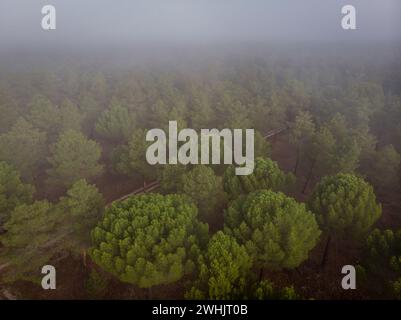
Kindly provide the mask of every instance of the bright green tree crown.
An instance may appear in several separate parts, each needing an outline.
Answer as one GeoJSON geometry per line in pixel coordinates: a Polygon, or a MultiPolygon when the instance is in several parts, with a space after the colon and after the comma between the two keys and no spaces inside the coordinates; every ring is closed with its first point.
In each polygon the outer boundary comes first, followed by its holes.
{"type": "Polygon", "coordinates": [[[186,295],[187,299],[236,299],[240,298],[244,291],[245,279],[250,271],[252,262],[244,246],[238,244],[234,238],[219,231],[211,238],[205,255],[200,257],[199,262],[199,276],[195,284],[186,295]]]}
{"type": "Polygon", "coordinates": [[[295,181],[295,177],[291,174],[286,174],[282,171],[280,169],[277,163],[268,158],[259,158],[261,157],[255,159],[255,167],[252,174],[244,176],[236,176],[234,166],[228,167],[224,175],[223,180],[224,189],[232,200],[243,194],[247,194],[254,191],[264,189],[271,189],[275,191],[284,191],[291,187],[295,181]]]}
{"type": "Polygon", "coordinates": [[[227,233],[234,236],[240,244],[244,244],[258,266],[273,269],[290,268],[294,268],[307,259],[309,251],[316,245],[320,235],[320,231],[314,215],[306,209],[305,205],[297,202],[292,198],[288,197],[282,193],[277,193],[270,190],[261,190],[242,197],[232,203],[226,213],[225,220],[225,229],[227,233]]]}
{"type": "Polygon", "coordinates": [[[316,187],[310,201],[310,208],[317,216],[318,222],[323,228],[332,233],[346,233],[350,235],[357,236],[368,231],[381,215],[381,205],[376,203],[376,197],[373,190],[373,187],[361,178],[351,174],[337,174],[337,175],[325,177],[321,181],[316,187]]]}
{"type": "Polygon", "coordinates": [[[115,275],[122,281],[135,284],[142,288],[146,288],[160,284],[165,284],[177,281],[194,269],[194,261],[199,256],[201,247],[207,240],[208,226],[197,221],[197,208],[187,197],[178,195],[145,194],[131,197],[124,201],[114,203],[106,211],[103,219],[92,232],[93,247],[90,252],[94,261],[107,271],[115,275]]]}

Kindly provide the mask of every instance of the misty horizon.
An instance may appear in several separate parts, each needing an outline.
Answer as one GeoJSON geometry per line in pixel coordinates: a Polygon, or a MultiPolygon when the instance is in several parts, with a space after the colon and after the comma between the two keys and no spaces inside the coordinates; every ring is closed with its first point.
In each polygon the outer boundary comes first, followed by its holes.
{"type": "Polygon", "coordinates": [[[332,0],[326,1],[308,0],[301,3],[292,1],[263,1],[257,0],[246,2],[242,0],[226,1],[188,1],[178,0],[162,1],[158,0],[146,1],[141,0],[131,1],[122,0],[113,2],[105,0],[69,1],[39,1],[3,0],[0,5],[0,35],[1,51],[21,51],[25,49],[39,50],[87,50],[104,48],[157,47],[206,47],[218,45],[239,45],[260,44],[265,45],[318,43],[342,43],[346,45],[365,44],[401,43],[401,3],[395,0],[375,1],[346,1],[332,0]],[[356,7],[357,30],[346,31],[341,28],[341,7],[347,3],[356,7]],[[41,29],[41,8],[47,4],[53,5],[57,12],[57,30],[45,31],[41,29]]]}

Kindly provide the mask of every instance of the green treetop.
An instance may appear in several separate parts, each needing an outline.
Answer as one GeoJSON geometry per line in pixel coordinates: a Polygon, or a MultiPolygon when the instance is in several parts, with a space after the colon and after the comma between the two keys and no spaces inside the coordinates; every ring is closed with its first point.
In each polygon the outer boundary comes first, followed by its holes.
{"type": "Polygon", "coordinates": [[[60,198],[59,202],[55,204],[44,201],[38,201],[32,204],[23,204],[16,207],[4,225],[5,233],[0,236],[0,241],[4,247],[0,255],[0,266],[1,274],[6,281],[24,280],[35,281],[41,278],[41,267],[47,264],[53,264],[71,255],[77,256],[90,245],[90,232],[100,217],[103,210],[103,200],[95,187],[87,184],[83,179],[74,184],[65,197],[60,198]]]}
{"type": "Polygon", "coordinates": [[[77,180],[67,192],[66,196],[62,197],[57,205],[63,215],[64,224],[70,236],[66,238],[65,246],[70,247],[70,251],[75,254],[79,254],[90,246],[91,242],[90,232],[96,225],[102,215],[104,207],[104,201],[96,186],[88,184],[85,180],[77,180]]]}
{"type": "Polygon", "coordinates": [[[291,174],[286,174],[279,168],[277,163],[268,158],[256,158],[254,170],[252,174],[244,176],[235,175],[235,166],[229,166],[224,174],[223,181],[224,190],[225,190],[231,199],[235,199],[240,195],[249,193],[256,190],[265,189],[271,189],[275,191],[281,191],[288,190],[294,183],[295,177],[291,174]]]}
{"type": "Polygon", "coordinates": [[[12,212],[10,217],[3,227],[7,232],[0,236],[0,241],[4,247],[0,256],[1,276],[4,281],[11,282],[18,280],[38,281],[41,277],[41,268],[50,262],[54,262],[58,255],[62,255],[63,237],[58,234],[62,227],[60,216],[53,205],[46,201],[38,201],[31,205],[20,205],[12,212]]]}
{"type": "Polygon", "coordinates": [[[199,214],[204,220],[211,217],[218,207],[222,207],[226,202],[226,195],[223,190],[221,178],[215,175],[214,171],[209,167],[202,165],[198,165],[191,170],[183,174],[180,179],[180,182],[178,186],[178,193],[182,193],[191,197],[195,202],[199,210],[199,214]]]}
{"type": "Polygon", "coordinates": [[[84,118],[82,113],[75,104],[73,104],[69,99],[65,99],[59,108],[59,122],[60,120],[59,129],[60,134],[62,131],[73,130],[80,132],[82,128],[83,118],[84,118]]]}
{"type": "Polygon", "coordinates": [[[366,257],[366,267],[369,272],[371,272],[371,276],[379,277],[379,283],[384,284],[384,289],[390,293],[392,297],[396,297],[401,300],[401,230],[394,231],[389,229],[384,230],[374,229],[368,237],[366,243],[366,251],[365,249],[366,257]]]}
{"type": "Polygon", "coordinates": [[[15,124],[12,127],[10,131],[4,134],[0,135],[0,161],[4,161],[10,164],[19,171],[22,177],[26,179],[32,180],[37,173],[40,165],[44,163],[47,149],[46,142],[46,134],[32,127],[32,125],[22,118],[19,118],[15,124]]]}
{"type": "Polygon", "coordinates": [[[47,98],[41,95],[35,95],[29,105],[30,109],[27,119],[34,127],[42,131],[47,133],[49,138],[53,138],[56,137],[59,129],[60,116],[58,108],[47,98]]]}
{"type": "Polygon", "coordinates": [[[30,203],[32,200],[34,191],[34,187],[30,185],[25,184],[21,181],[20,176],[11,166],[4,162],[0,162],[0,224],[7,220],[14,208],[21,204],[30,203]]]}
{"type": "Polygon", "coordinates": [[[103,137],[112,141],[125,142],[131,137],[135,127],[136,120],[134,115],[126,108],[117,103],[117,101],[114,101],[109,108],[102,113],[99,118],[96,124],[95,129],[97,134],[103,137]]]}
{"type": "Polygon", "coordinates": [[[181,178],[183,174],[187,172],[188,166],[178,164],[176,165],[171,165],[167,164],[167,165],[162,166],[159,172],[158,181],[159,179],[161,191],[164,193],[177,193],[181,184],[181,178]]]}
{"type": "Polygon", "coordinates": [[[401,230],[395,231],[387,229],[387,230],[374,229],[367,238],[366,246],[367,257],[370,269],[377,271],[387,276],[390,270],[398,272],[401,277],[401,230]]]}
{"type": "Polygon", "coordinates": [[[250,254],[253,258],[256,265],[261,268],[278,269],[285,268],[290,269],[295,268],[308,258],[308,253],[316,244],[320,235],[320,231],[314,215],[306,209],[305,205],[297,202],[292,198],[286,196],[282,193],[277,193],[270,190],[262,190],[251,193],[247,196],[243,196],[232,202],[225,215],[225,229],[227,233],[234,236],[240,244],[244,244],[250,254]]]}
{"type": "Polygon", "coordinates": [[[241,299],[244,291],[244,286],[252,265],[251,259],[244,246],[238,244],[234,238],[219,231],[210,240],[205,255],[200,257],[198,265],[199,271],[199,275],[194,285],[186,294],[186,298],[191,299],[214,299],[218,300],[225,299],[241,299]]]}
{"type": "Polygon", "coordinates": [[[107,208],[103,219],[92,232],[93,246],[91,253],[94,262],[123,281],[134,284],[142,288],[149,288],[155,285],[173,283],[194,270],[195,262],[207,240],[208,226],[197,221],[197,208],[186,196],[177,195],[145,194],[131,197],[121,202],[113,203],[111,207],[107,208]]]}
{"type": "Polygon", "coordinates": [[[99,175],[102,171],[102,167],[98,162],[100,158],[101,152],[100,146],[94,141],[87,139],[82,133],[70,130],[61,134],[58,140],[51,148],[51,156],[47,159],[52,166],[47,172],[49,176],[48,182],[51,184],[60,186],[69,187],[75,182],[80,179],[88,179],[99,175]]]}
{"type": "Polygon", "coordinates": [[[394,189],[398,188],[400,180],[401,156],[392,145],[387,145],[377,150],[374,154],[367,173],[369,179],[373,184],[373,185],[379,189],[384,190],[394,189]]]}
{"type": "Polygon", "coordinates": [[[311,114],[310,113],[301,111],[296,117],[294,122],[291,126],[289,139],[291,144],[296,148],[296,155],[297,153],[296,161],[294,169],[294,174],[296,174],[301,160],[305,155],[306,151],[310,150],[314,135],[315,135],[316,127],[311,114]]]}
{"type": "Polygon", "coordinates": [[[316,186],[309,203],[310,209],[317,215],[317,219],[322,228],[330,234],[343,234],[357,236],[363,234],[368,231],[381,215],[381,207],[376,201],[376,197],[371,186],[361,178],[350,174],[338,174],[333,176],[324,177],[318,185],[316,186]]]}
{"type": "Polygon", "coordinates": [[[146,131],[141,129],[136,129],[133,134],[128,144],[116,148],[113,154],[113,164],[114,170],[118,173],[132,176],[138,173],[142,178],[144,183],[147,181],[156,179],[159,174],[159,167],[150,165],[146,159],[146,155],[147,149],[151,143],[146,141],[146,131]]]}

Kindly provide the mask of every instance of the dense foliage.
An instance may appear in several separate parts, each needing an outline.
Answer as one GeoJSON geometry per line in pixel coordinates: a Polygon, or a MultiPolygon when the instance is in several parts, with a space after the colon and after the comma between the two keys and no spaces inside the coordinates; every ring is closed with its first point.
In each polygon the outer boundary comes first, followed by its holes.
{"type": "Polygon", "coordinates": [[[131,136],[134,130],[136,120],[134,115],[126,108],[122,106],[115,101],[113,101],[110,107],[102,113],[97,121],[95,128],[96,131],[100,136],[110,140],[119,142],[122,141],[127,141],[131,136]]]}
{"type": "Polygon", "coordinates": [[[43,265],[47,265],[49,261],[56,261],[58,256],[63,252],[62,248],[63,244],[59,235],[63,227],[54,206],[47,201],[38,201],[30,205],[26,204],[19,206],[14,210],[4,226],[7,232],[0,236],[0,240],[4,247],[0,260],[0,264],[5,268],[2,273],[2,280],[9,282],[20,280],[25,280],[38,281],[40,277],[40,271],[43,265]]]}
{"type": "Polygon", "coordinates": [[[363,279],[362,284],[369,292],[378,292],[385,297],[394,297],[401,298],[401,230],[394,231],[388,229],[384,230],[374,229],[367,238],[365,248],[362,264],[359,267],[360,272],[359,277],[363,279]]]}
{"type": "Polygon", "coordinates": [[[234,238],[219,231],[210,240],[205,255],[200,256],[198,260],[197,267],[199,270],[199,275],[195,285],[187,292],[186,297],[190,299],[237,299],[243,296],[246,284],[246,279],[249,275],[249,272],[252,265],[251,259],[244,246],[238,244],[234,238]]]}
{"type": "Polygon", "coordinates": [[[253,262],[244,245],[239,245],[233,237],[225,234],[219,230],[210,240],[205,254],[200,256],[198,260],[198,276],[193,285],[185,294],[186,299],[209,299],[213,300],[244,299],[251,299],[266,300],[277,299],[290,300],[299,298],[293,287],[277,288],[271,281],[267,280],[257,281],[251,270],[253,262]]]}
{"type": "Polygon", "coordinates": [[[4,247],[0,259],[0,269],[2,269],[2,276],[5,281],[27,280],[38,281],[41,275],[40,271],[42,267],[50,262],[55,263],[72,255],[78,255],[89,246],[90,231],[95,225],[103,210],[103,200],[94,185],[88,185],[86,181],[82,180],[75,183],[67,193],[65,197],[60,198],[59,202],[54,204],[47,201],[37,201],[32,204],[20,204],[12,211],[10,217],[4,225],[5,233],[0,236],[0,241],[4,247]]]}
{"type": "Polygon", "coordinates": [[[104,208],[104,201],[96,186],[88,184],[85,180],[78,180],[67,192],[65,197],[61,197],[58,204],[62,214],[63,223],[69,228],[70,236],[65,240],[64,245],[69,246],[71,251],[76,254],[79,254],[87,249],[91,244],[90,230],[95,226],[102,215],[104,208]]]}
{"type": "Polygon", "coordinates": [[[11,166],[4,162],[0,162],[0,225],[9,218],[9,216],[13,209],[19,205],[26,203],[30,203],[33,199],[34,187],[23,183],[18,173],[11,166]]]}
{"type": "Polygon", "coordinates": [[[36,129],[23,118],[19,118],[11,128],[9,132],[0,135],[0,160],[8,163],[14,166],[21,174],[21,176],[31,181],[38,173],[38,169],[45,161],[45,157],[47,148],[46,143],[46,134],[36,129]]]}
{"type": "Polygon", "coordinates": [[[384,230],[375,229],[371,233],[367,239],[367,254],[369,261],[369,267],[376,270],[383,270],[383,268],[391,269],[401,274],[401,229],[395,232],[391,230],[384,230]]]}
{"type": "Polygon", "coordinates": [[[148,288],[156,285],[170,283],[179,280],[185,275],[194,271],[196,260],[207,240],[207,226],[197,220],[197,207],[183,195],[167,195],[151,194],[134,196],[122,202],[113,203],[106,211],[104,217],[92,231],[93,245],[91,255],[94,261],[107,271],[115,275],[122,281],[135,284],[142,288],[148,288]]]}
{"type": "Polygon", "coordinates": [[[113,278],[110,292],[124,298],[143,297],[143,291],[137,288],[169,283],[158,293],[161,298],[182,298],[186,282],[193,297],[215,298],[226,297],[256,299],[323,298],[374,297],[401,297],[401,284],[398,262],[400,196],[401,112],[401,84],[399,51],[382,48],[340,54],[334,50],[294,50],[295,54],[262,48],[243,55],[235,50],[228,55],[195,53],[192,57],[182,54],[157,62],[138,63],[136,53],[127,59],[120,69],[108,57],[60,60],[54,69],[48,55],[33,68],[19,65],[14,69],[10,60],[0,59],[0,299],[4,282],[15,282],[11,287],[23,295],[36,289],[17,280],[40,280],[40,267],[46,264],[56,265],[58,272],[72,276],[61,286],[72,290],[65,296],[74,298],[78,288],[90,297],[112,297],[106,293],[109,277],[113,278]],[[177,120],[179,128],[255,128],[255,170],[251,176],[235,176],[234,165],[184,166],[179,165],[151,166],[146,162],[146,132],[152,128],[167,129],[169,120],[177,120]],[[339,239],[334,251],[342,254],[328,259],[332,268],[322,268],[317,263],[325,244],[319,242],[319,223],[326,236],[339,239]],[[357,289],[351,293],[340,288],[338,278],[343,262],[358,266],[357,289]],[[145,194],[114,202],[149,182],[156,188],[165,195],[145,194]],[[367,239],[367,246],[361,247],[361,240],[376,223],[389,231],[374,231],[367,239]],[[211,230],[216,231],[207,246],[207,226],[199,221],[208,222],[211,230]],[[368,293],[360,284],[364,277],[371,283],[368,293]],[[97,266],[84,254],[91,245],[91,256],[97,266]],[[264,135],[276,129],[281,130],[265,140],[264,135]],[[118,279],[136,286],[118,284],[118,279]]]}
{"type": "Polygon", "coordinates": [[[316,187],[310,201],[310,208],[316,215],[319,223],[323,229],[331,234],[338,236],[345,235],[356,237],[364,234],[368,231],[381,215],[382,209],[380,204],[377,204],[375,195],[372,186],[359,177],[348,174],[337,174],[339,175],[325,177],[316,187]]]}
{"type": "Polygon", "coordinates": [[[209,167],[201,165],[198,165],[188,172],[183,174],[179,181],[178,192],[190,196],[195,202],[199,210],[199,214],[204,220],[216,213],[216,209],[223,208],[226,202],[226,194],[224,193],[222,184],[221,177],[216,176],[213,170],[209,167]]]}
{"type": "Polygon", "coordinates": [[[51,147],[51,155],[48,160],[52,167],[47,172],[49,176],[48,181],[51,185],[59,185],[68,187],[81,178],[88,179],[99,175],[102,171],[102,167],[98,162],[101,154],[101,150],[99,146],[95,141],[89,140],[81,133],[74,131],[66,131],[65,133],[61,134],[56,144],[51,147]]]}
{"type": "Polygon", "coordinates": [[[313,214],[307,210],[305,205],[301,203],[297,203],[293,198],[288,197],[281,193],[276,193],[270,190],[261,190],[242,197],[234,201],[227,210],[225,220],[225,229],[228,234],[233,236],[237,239],[239,243],[244,245],[253,259],[255,264],[261,268],[278,269],[284,268],[289,269],[295,268],[308,258],[308,253],[316,244],[319,238],[320,232],[317,223],[313,214]]]}
{"type": "Polygon", "coordinates": [[[142,178],[144,182],[155,179],[158,175],[158,171],[156,167],[150,165],[146,160],[146,151],[148,147],[151,143],[146,141],[145,137],[146,135],[146,131],[142,129],[138,129],[134,131],[128,143],[121,146],[116,150],[113,158],[114,162],[113,164],[116,172],[121,174],[128,175],[132,175],[135,173],[139,174],[142,178]]]}
{"type": "Polygon", "coordinates": [[[268,158],[255,158],[255,167],[253,173],[249,175],[243,176],[236,175],[234,166],[229,166],[226,170],[223,179],[224,189],[232,200],[243,194],[246,194],[256,190],[267,189],[271,189],[275,191],[282,191],[290,189],[294,183],[295,178],[291,173],[287,174],[281,171],[277,163],[268,158]]]}

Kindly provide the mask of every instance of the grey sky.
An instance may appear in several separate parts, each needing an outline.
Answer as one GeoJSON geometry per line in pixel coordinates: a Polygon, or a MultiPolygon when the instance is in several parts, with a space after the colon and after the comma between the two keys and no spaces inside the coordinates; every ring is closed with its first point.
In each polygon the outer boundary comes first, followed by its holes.
{"type": "Polygon", "coordinates": [[[34,46],[73,47],[114,44],[135,45],[146,43],[195,43],[207,44],[248,41],[264,42],[268,43],[277,41],[290,42],[331,41],[343,40],[371,42],[392,41],[401,42],[401,0],[233,0],[0,0],[0,45],[2,49],[16,47],[34,46]],[[341,16],[341,7],[346,4],[353,4],[357,10],[357,22],[358,30],[349,32],[343,31],[340,26],[341,16]],[[57,31],[44,32],[41,28],[41,7],[47,4],[53,4],[57,10],[57,31]]]}

